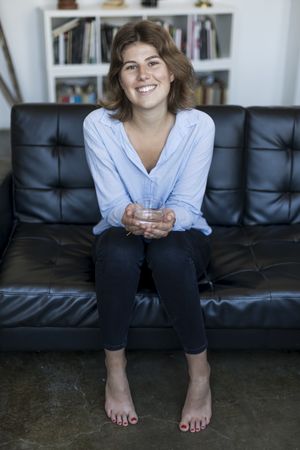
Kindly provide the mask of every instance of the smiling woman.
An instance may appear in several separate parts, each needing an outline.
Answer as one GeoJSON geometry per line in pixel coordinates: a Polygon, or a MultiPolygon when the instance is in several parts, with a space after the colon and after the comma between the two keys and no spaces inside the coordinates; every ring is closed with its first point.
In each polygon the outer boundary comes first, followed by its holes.
{"type": "MultiPolygon", "coordinates": [[[[179,109],[191,108],[194,104],[194,95],[195,79],[193,67],[188,59],[176,46],[170,35],[159,25],[150,21],[142,21],[134,23],[130,22],[122,27],[115,37],[111,57],[110,69],[108,75],[108,82],[107,101],[102,101],[101,104],[110,110],[115,111],[114,117],[122,121],[130,118],[132,113],[131,104],[126,95],[120,83],[120,75],[124,70],[125,56],[129,55],[123,52],[132,44],[136,45],[139,43],[148,44],[154,52],[148,54],[149,57],[156,56],[153,62],[149,61],[148,68],[152,65],[154,66],[159,63],[165,65],[173,78],[168,97],[168,109],[171,113],[175,113],[179,109]]],[[[137,62],[135,60],[133,65],[129,64],[129,70],[133,70],[137,62]]]]}
{"type": "Polygon", "coordinates": [[[170,73],[165,62],[159,56],[155,47],[141,42],[137,42],[126,46],[123,52],[123,57],[124,61],[119,78],[120,84],[127,98],[131,104],[131,108],[137,109],[138,108],[154,108],[162,102],[164,103],[170,91],[171,82],[174,81],[174,75],[170,73]]]}
{"type": "Polygon", "coordinates": [[[105,410],[112,422],[125,426],[137,423],[138,419],[127,380],[125,351],[130,320],[142,268],[145,263],[149,267],[161,301],[180,339],[186,355],[190,380],[179,426],[180,430],[195,432],[206,428],[211,418],[210,370],[206,354],[207,341],[199,298],[198,278],[202,277],[209,260],[209,236],[211,229],[202,215],[201,208],[211,161],[214,141],[214,123],[208,115],[193,108],[193,70],[186,56],[179,51],[168,34],[161,26],[148,21],[125,24],[117,33],[113,42],[111,64],[108,79],[110,98],[98,109],[89,114],[84,122],[84,131],[86,154],[95,185],[102,219],[94,228],[95,236],[94,253],[97,302],[106,358],[107,376],[105,410]],[[147,220],[138,213],[145,207],[145,198],[160,211],[155,220],[147,220]]]}

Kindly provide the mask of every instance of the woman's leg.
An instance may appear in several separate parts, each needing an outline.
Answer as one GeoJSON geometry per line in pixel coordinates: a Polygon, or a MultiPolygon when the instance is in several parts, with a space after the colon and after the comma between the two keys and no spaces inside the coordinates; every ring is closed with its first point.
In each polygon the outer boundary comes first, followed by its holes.
{"type": "Polygon", "coordinates": [[[204,273],[209,260],[210,252],[209,238],[203,235],[200,231],[192,229],[184,232],[172,232],[165,238],[153,240],[149,243],[146,252],[146,259],[151,271],[161,301],[181,341],[184,351],[187,353],[195,354],[200,353],[207,348],[207,342],[205,329],[199,295],[198,279],[204,273]]]}
{"type": "Polygon", "coordinates": [[[186,356],[188,367],[189,381],[185,403],[182,412],[181,420],[179,426],[181,431],[185,431],[198,432],[206,428],[210,421],[212,412],[211,401],[211,393],[209,380],[210,376],[210,367],[207,361],[207,352],[205,351],[199,354],[186,354],[186,356]]]}
{"type": "Polygon", "coordinates": [[[94,248],[95,272],[95,278],[97,301],[99,316],[100,327],[103,339],[103,345],[106,350],[119,350],[126,347],[127,343],[127,336],[131,318],[134,301],[138,286],[140,276],[141,266],[144,259],[144,243],[141,237],[132,235],[126,237],[126,232],[124,228],[112,227],[101,234],[96,240],[94,248]]]}
{"type": "Polygon", "coordinates": [[[124,229],[115,227],[106,231],[96,239],[94,250],[95,266],[95,278],[99,318],[103,339],[107,372],[105,409],[108,416],[114,423],[125,426],[137,423],[137,415],[133,404],[126,373],[126,364],[125,349],[134,300],[138,285],[141,265],[144,257],[144,244],[141,238],[133,235],[127,237],[124,229]]]}
{"type": "Polygon", "coordinates": [[[105,349],[105,361],[107,372],[107,378],[105,392],[105,409],[107,416],[111,419],[113,423],[117,423],[119,425],[127,426],[129,423],[136,424],[138,420],[134,405],[132,399],[129,385],[126,373],[126,364],[125,349],[111,351],[105,349]]]}
{"type": "Polygon", "coordinates": [[[179,428],[184,431],[197,431],[204,428],[209,422],[211,415],[211,397],[209,385],[209,367],[206,356],[207,341],[199,296],[198,279],[204,272],[208,263],[210,251],[209,239],[196,230],[191,230],[184,232],[172,232],[165,239],[151,241],[147,250],[147,260],[152,272],[153,278],[161,300],[180,339],[186,355],[190,380],[185,403],[179,428]]]}

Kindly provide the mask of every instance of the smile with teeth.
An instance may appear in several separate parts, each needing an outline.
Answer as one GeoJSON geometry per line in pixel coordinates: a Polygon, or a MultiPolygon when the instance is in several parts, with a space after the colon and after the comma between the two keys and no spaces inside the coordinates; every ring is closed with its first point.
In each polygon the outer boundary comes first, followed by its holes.
{"type": "Polygon", "coordinates": [[[148,86],[143,86],[135,89],[140,93],[147,93],[153,91],[156,87],[156,85],[146,85],[148,86]]]}

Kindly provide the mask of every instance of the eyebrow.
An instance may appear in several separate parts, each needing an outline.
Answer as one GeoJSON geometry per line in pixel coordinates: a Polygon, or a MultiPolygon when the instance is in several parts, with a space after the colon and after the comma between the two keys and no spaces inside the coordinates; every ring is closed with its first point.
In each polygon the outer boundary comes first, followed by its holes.
{"type": "MultiPolygon", "coordinates": [[[[148,57],[144,60],[147,61],[148,61],[152,59],[157,58],[161,59],[162,58],[158,55],[152,55],[148,57]]],[[[136,63],[136,61],[134,60],[129,60],[124,62],[123,61],[123,66],[129,63],[136,63]]]]}

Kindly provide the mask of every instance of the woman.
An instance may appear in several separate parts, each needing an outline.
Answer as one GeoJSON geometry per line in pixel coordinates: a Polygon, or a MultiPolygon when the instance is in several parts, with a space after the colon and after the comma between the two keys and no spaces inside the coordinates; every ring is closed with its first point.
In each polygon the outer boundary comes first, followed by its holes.
{"type": "Polygon", "coordinates": [[[179,426],[180,430],[195,432],[205,429],[211,419],[211,397],[209,381],[210,370],[206,353],[207,344],[199,296],[197,280],[204,272],[209,259],[209,235],[211,230],[200,211],[213,151],[214,123],[208,115],[192,108],[194,74],[190,62],[177,48],[168,34],[160,25],[146,21],[125,24],[114,37],[108,81],[109,96],[103,107],[89,114],[84,123],[86,155],[94,181],[102,219],[95,227],[95,269],[96,289],[107,371],[105,410],[112,422],[125,426],[137,423],[138,419],[131,395],[126,373],[126,340],[142,264],[146,262],[151,271],[160,299],[182,343],[188,364],[189,384],[179,426]],[[164,203],[163,216],[159,223],[143,224],[133,216],[141,198],[150,197],[164,203]]]}

